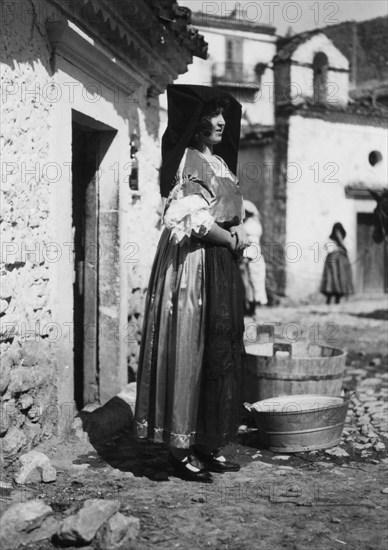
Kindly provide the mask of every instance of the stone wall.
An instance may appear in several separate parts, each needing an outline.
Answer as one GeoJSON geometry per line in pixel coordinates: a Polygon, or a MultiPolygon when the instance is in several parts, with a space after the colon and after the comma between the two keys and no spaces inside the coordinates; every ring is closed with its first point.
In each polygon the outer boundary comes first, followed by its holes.
{"type": "MultiPolygon", "coordinates": [[[[49,20],[55,21],[62,18],[49,4],[32,0],[22,0],[1,16],[2,139],[1,256],[1,366],[0,379],[1,407],[0,426],[1,460],[7,464],[21,451],[28,450],[41,438],[65,429],[74,417],[72,347],[70,328],[63,324],[72,322],[72,280],[74,269],[71,251],[71,181],[64,165],[71,157],[71,120],[61,118],[61,113],[71,113],[72,105],[64,104],[63,111],[55,99],[59,84],[50,66],[51,50],[45,24],[49,20]],[[60,184],[55,179],[55,169],[59,166],[63,172],[60,184]]],[[[136,371],[145,292],[160,229],[160,197],[158,189],[159,150],[158,133],[159,123],[157,98],[149,96],[147,85],[141,85],[129,104],[114,105],[106,97],[97,105],[85,104],[85,114],[92,117],[100,110],[104,122],[121,128],[120,148],[125,143],[125,150],[112,152],[119,158],[118,213],[107,211],[102,214],[116,220],[117,226],[119,256],[112,254],[121,265],[117,271],[120,281],[113,281],[119,290],[120,322],[117,338],[110,343],[118,348],[131,368],[129,381],[136,371]],[[140,137],[139,164],[139,191],[131,196],[128,183],[129,140],[134,130],[140,137]]],[[[109,369],[118,366],[103,364],[105,378],[109,377],[109,369]]],[[[77,110],[84,112],[83,106],[76,96],[77,110]]],[[[113,163],[103,169],[112,175],[113,163]]],[[[99,313],[103,316],[110,313],[106,307],[99,313]]]]}
{"type": "Polygon", "coordinates": [[[1,21],[1,37],[2,135],[1,243],[2,247],[1,270],[1,391],[2,397],[1,414],[2,459],[10,461],[21,448],[29,448],[43,435],[54,430],[58,414],[55,408],[56,396],[56,364],[50,343],[53,326],[50,288],[51,254],[56,252],[48,246],[52,240],[50,234],[49,176],[48,178],[50,114],[52,104],[46,99],[50,92],[50,53],[45,37],[44,25],[37,20],[33,2],[19,2],[18,11],[3,11],[1,21]]]}

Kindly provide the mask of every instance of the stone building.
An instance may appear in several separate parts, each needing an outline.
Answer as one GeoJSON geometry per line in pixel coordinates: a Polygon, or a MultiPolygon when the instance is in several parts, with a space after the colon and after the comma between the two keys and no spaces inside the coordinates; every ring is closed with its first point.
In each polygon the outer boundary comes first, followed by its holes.
{"type": "Polygon", "coordinates": [[[206,42],[190,24],[190,11],[177,5],[173,0],[124,2],[109,0],[83,0],[75,3],[58,0],[22,0],[1,3],[1,138],[2,160],[1,189],[1,434],[2,461],[9,462],[22,450],[28,449],[45,435],[65,429],[72,420],[75,410],[89,403],[104,403],[128,383],[128,365],[136,365],[143,298],[158,237],[160,220],[160,196],[158,191],[159,149],[159,94],[192,62],[193,54],[206,58],[206,42]]]}
{"type": "MultiPolygon", "coordinates": [[[[275,139],[274,143],[275,167],[273,190],[273,224],[271,232],[278,250],[273,250],[273,261],[280,292],[294,299],[303,299],[318,292],[325,257],[328,251],[325,245],[334,222],[341,221],[347,232],[346,242],[355,280],[356,293],[381,293],[387,290],[387,254],[385,246],[375,244],[372,239],[375,202],[367,189],[382,189],[387,186],[387,110],[384,104],[383,86],[388,73],[380,72],[379,95],[360,93],[371,88],[366,70],[355,79],[355,61],[361,54],[361,44],[356,42],[358,50],[353,57],[353,77],[349,82],[349,60],[333,42],[343,40],[340,29],[329,28],[315,31],[279,41],[277,54],[274,59],[275,85],[275,139]]],[[[367,57],[372,53],[363,49],[363,55],[367,57]]],[[[374,24],[367,21],[371,33],[374,24]]]]}

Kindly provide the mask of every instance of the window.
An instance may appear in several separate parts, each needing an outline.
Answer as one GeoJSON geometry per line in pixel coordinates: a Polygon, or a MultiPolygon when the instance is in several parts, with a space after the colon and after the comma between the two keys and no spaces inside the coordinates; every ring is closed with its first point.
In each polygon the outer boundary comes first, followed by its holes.
{"type": "Polygon", "coordinates": [[[374,167],[380,163],[381,163],[383,157],[382,156],[381,152],[374,150],[369,155],[369,161],[370,165],[374,167]]]}
{"type": "Polygon", "coordinates": [[[314,98],[314,102],[320,103],[325,102],[327,95],[327,89],[328,67],[328,58],[326,54],[322,52],[318,52],[314,57],[313,64],[313,71],[314,77],[313,86],[314,98]]]}
{"type": "Polygon", "coordinates": [[[243,49],[242,44],[242,39],[230,38],[226,38],[226,67],[225,65],[227,79],[236,82],[241,81],[243,72],[243,57],[242,53],[243,49]]]}

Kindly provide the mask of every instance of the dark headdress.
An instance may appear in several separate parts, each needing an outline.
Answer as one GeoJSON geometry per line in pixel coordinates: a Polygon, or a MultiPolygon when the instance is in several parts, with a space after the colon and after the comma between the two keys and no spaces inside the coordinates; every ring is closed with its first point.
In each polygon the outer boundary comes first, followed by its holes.
{"type": "Polygon", "coordinates": [[[160,185],[162,197],[167,197],[172,187],[176,173],[185,150],[191,141],[198,123],[203,114],[209,111],[220,97],[227,97],[229,101],[228,107],[223,114],[225,121],[225,128],[221,144],[214,145],[214,153],[220,156],[226,163],[232,172],[236,174],[238,149],[240,136],[241,112],[241,105],[234,97],[216,88],[198,85],[169,85],[167,89],[168,107],[168,125],[162,139],[162,164],[160,178],[160,185]]]}
{"type": "Polygon", "coordinates": [[[343,226],[340,222],[336,222],[333,226],[332,231],[329,237],[331,239],[335,241],[337,241],[337,234],[336,236],[337,231],[339,231],[341,235],[341,236],[343,240],[346,236],[346,232],[343,226]]]}

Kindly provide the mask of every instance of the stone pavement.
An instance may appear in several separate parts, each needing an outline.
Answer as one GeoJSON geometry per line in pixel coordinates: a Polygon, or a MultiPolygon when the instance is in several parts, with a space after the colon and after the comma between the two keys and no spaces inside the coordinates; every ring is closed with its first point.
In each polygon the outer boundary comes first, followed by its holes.
{"type": "MultiPolygon", "coordinates": [[[[140,521],[140,528],[135,542],[128,540],[124,550],[176,549],[259,550],[275,549],[316,550],[343,548],[362,550],[385,550],[387,546],[386,512],[388,507],[387,408],[387,320],[382,301],[350,302],[336,309],[317,305],[283,308],[263,308],[259,322],[278,322],[276,331],[292,336],[297,324],[304,339],[318,334],[322,343],[328,343],[349,351],[344,383],[353,393],[341,444],[334,449],[282,455],[263,449],[253,429],[244,429],[237,443],[227,446],[226,454],[240,462],[242,467],[239,473],[216,475],[212,485],[191,484],[175,477],[167,461],[167,452],[163,447],[133,440],[130,406],[117,396],[103,407],[90,412],[84,412],[74,426],[75,430],[65,441],[51,440],[41,443],[37,448],[48,456],[57,472],[56,481],[51,483],[32,482],[17,490],[12,480],[17,476],[19,464],[7,468],[5,481],[11,482],[0,503],[2,511],[15,502],[36,500],[50,507],[58,530],[67,517],[75,517],[85,504],[93,499],[119,502],[116,512],[124,526],[132,517],[140,521]]],[[[50,538],[26,547],[35,550],[52,550],[54,546],[50,538]]],[[[97,549],[98,541],[93,539],[88,548],[97,549]]]]}

